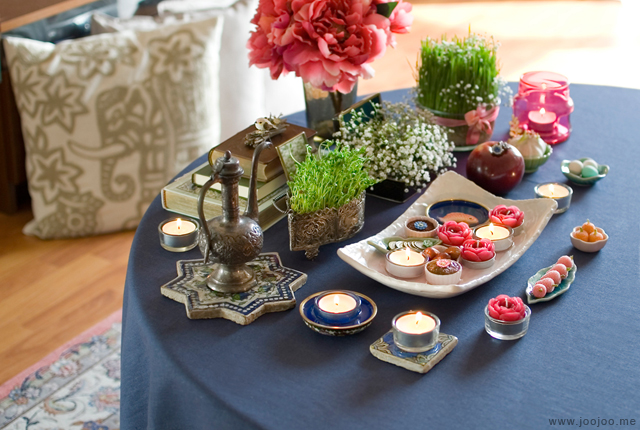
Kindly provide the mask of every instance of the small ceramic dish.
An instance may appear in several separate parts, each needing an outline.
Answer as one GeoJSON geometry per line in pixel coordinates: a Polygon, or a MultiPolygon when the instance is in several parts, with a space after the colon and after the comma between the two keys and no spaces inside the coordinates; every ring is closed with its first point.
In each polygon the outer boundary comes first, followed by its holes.
{"type": "Polygon", "coordinates": [[[367,244],[371,245],[379,251],[385,254],[389,251],[397,249],[408,248],[420,252],[430,247],[441,244],[441,240],[436,238],[405,238],[398,236],[392,236],[380,239],[372,240],[367,240],[367,244]]]}
{"type": "Polygon", "coordinates": [[[599,251],[605,246],[607,242],[609,237],[602,228],[597,228],[597,230],[603,234],[604,238],[605,239],[593,242],[587,242],[577,238],[573,236],[575,232],[579,231],[581,226],[576,226],[570,234],[571,244],[576,248],[581,251],[590,253],[599,251]]]}
{"type": "Polygon", "coordinates": [[[420,238],[430,238],[436,236],[437,229],[439,225],[438,221],[430,217],[424,216],[414,216],[406,220],[405,225],[405,233],[407,237],[411,238],[415,237],[420,238]],[[418,228],[423,226],[425,227],[419,230],[418,228]],[[418,225],[422,223],[422,226],[418,225]]]}
{"type": "MultiPolygon", "coordinates": [[[[602,179],[608,174],[609,170],[609,166],[598,164],[598,175],[588,178],[584,178],[578,175],[571,173],[569,169],[569,165],[571,162],[571,160],[563,160],[561,164],[561,170],[565,177],[566,177],[573,183],[577,185],[584,186],[589,186],[594,184],[598,181],[602,179]]],[[[588,158],[580,158],[579,161],[584,162],[588,158]]]]}
{"type": "Polygon", "coordinates": [[[533,286],[554,266],[551,266],[541,269],[528,280],[526,289],[527,303],[532,304],[551,300],[564,293],[568,290],[575,279],[575,276],[577,271],[577,267],[574,260],[573,267],[568,272],[567,277],[561,281],[561,282],[552,292],[548,292],[544,297],[538,298],[533,295],[533,286]]]}
{"type": "Polygon", "coordinates": [[[489,211],[485,206],[468,200],[458,199],[440,201],[432,204],[426,209],[426,215],[436,220],[442,224],[448,221],[464,222],[473,227],[486,223],[489,218],[489,211]]]}
{"type": "Polygon", "coordinates": [[[479,270],[486,269],[492,266],[495,262],[496,258],[495,253],[491,259],[484,261],[474,262],[476,261],[467,260],[461,257],[460,260],[463,266],[468,268],[471,269],[479,270]]]}
{"type": "Polygon", "coordinates": [[[361,311],[353,320],[338,324],[332,324],[321,317],[318,313],[315,305],[316,301],[315,299],[318,295],[327,293],[323,291],[312,295],[303,300],[299,307],[300,314],[305,324],[311,329],[323,335],[336,336],[344,336],[358,333],[365,329],[371,324],[377,313],[377,307],[374,301],[365,295],[351,291],[351,293],[359,297],[361,302],[361,311]]]}
{"type": "Polygon", "coordinates": [[[547,144],[545,151],[541,157],[533,158],[524,158],[525,166],[525,173],[533,173],[537,171],[539,167],[546,163],[553,151],[551,146],[547,144]]]}
{"type": "Polygon", "coordinates": [[[457,261],[440,259],[441,260],[433,260],[427,263],[424,267],[425,274],[427,283],[433,285],[449,285],[458,283],[460,281],[462,274],[462,266],[457,261]],[[459,266],[457,271],[454,273],[443,275],[433,273],[428,270],[428,266],[432,263],[436,262],[436,264],[442,261],[448,261],[452,264],[459,266]]]}

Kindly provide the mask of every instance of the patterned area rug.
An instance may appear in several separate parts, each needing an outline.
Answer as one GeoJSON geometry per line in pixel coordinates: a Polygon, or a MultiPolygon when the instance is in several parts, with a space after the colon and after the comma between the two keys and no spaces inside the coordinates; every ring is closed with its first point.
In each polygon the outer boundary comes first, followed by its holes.
{"type": "Polygon", "coordinates": [[[43,360],[0,386],[0,429],[23,430],[110,430],[119,429],[120,389],[121,310],[52,353],[43,360]]]}

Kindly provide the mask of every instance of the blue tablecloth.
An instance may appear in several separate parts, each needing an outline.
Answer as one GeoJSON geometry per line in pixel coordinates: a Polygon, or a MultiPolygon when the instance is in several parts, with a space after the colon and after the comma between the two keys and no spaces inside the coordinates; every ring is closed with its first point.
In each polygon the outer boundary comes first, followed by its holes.
{"type": "MultiPolygon", "coordinates": [[[[317,334],[304,325],[297,309],[264,315],[246,327],[227,320],[188,320],[183,305],[160,295],[160,286],[176,277],[176,260],[201,258],[197,249],[181,255],[165,251],[159,246],[157,225],[168,216],[157,197],[143,218],[132,245],[124,297],[122,360],[121,429],[318,429],[405,428],[409,429],[548,428],[574,418],[576,426],[604,427],[625,418],[640,426],[640,302],[639,295],[640,229],[638,113],[640,106],[640,91],[609,87],[571,85],[575,108],[571,118],[574,131],[567,142],[554,146],[550,160],[535,173],[529,175],[506,197],[518,199],[533,198],[536,183],[566,180],[560,171],[560,161],[587,156],[612,167],[608,176],[591,188],[575,187],[570,210],[553,217],[536,242],[511,268],[487,283],[463,295],[448,299],[427,299],[392,290],[364,276],[338,258],[336,249],[377,233],[402,214],[415,197],[403,205],[367,197],[364,230],[345,243],[322,246],[317,260],[307,262],[303,252],[289,252],[287,224],[284,219],[266,232],[263,251],[278,251],[285,265],[307,273],[309,282],[296,293],[298,303],[315,292],[330,289],[353,289],[376,301],[380,310],[372,325],[358,335],[336,338],[317,334]],[[413,307],[433,312],[442,319],[442,331],[459,337],[459,345],[425,376],[382,362],[371,355],[368,346],[389,330],[392,317],[413,307]],[[483,310],[489,299],[501,293],[523,297],[527,278],[562,254],[573,254],[580,271],[570,291],[550,302],[533,305],[528,335],[517,341],[498,341],[485,333],[483,310]],[[569,232],[588,218],[606,230],[611,239],[600,253],[586,254],[571,247],[569,232]]],[[[503,108],[496,124],[495,138],[506,137],[511,109],[503,108]]],[[[407,94],[402,90],[383,94],[383,100],[398,101],[407,94]]],[[[458,172],[464,172],[467,154],[458,153],[458,172]]],[[[303,114],[292,118],[292,122],[303,123],[303,114]]]]}

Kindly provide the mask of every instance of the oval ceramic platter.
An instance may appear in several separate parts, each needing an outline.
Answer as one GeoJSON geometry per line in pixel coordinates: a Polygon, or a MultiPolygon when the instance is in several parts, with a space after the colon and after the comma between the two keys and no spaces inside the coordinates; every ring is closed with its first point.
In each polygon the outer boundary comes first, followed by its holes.
{"type": "Polygon", "coordinates": [[[520,258],[539,236],[552,216],[557,204],[553,199],[508,200],[491,194],[457,173],[450,171],[439,176],[419,198],[399,217],[385,229],[371,237],[338,249],[338,256],[357,270],[374,280],[394,289],[419,296],[434,298],[447,298],[462,294],[490,280],[508,268],[520,258]],[[432,285],[427,283],[425,275],[409,280],[394,277],[387,272],[385,266],[385,255],[366,242],[380,242],[385,238],[403,235],[405,221],[410,217],[424,215],[431,204],[445,200],[465,200],[477,203],[487,208],[491,208],[501,204],[508,206],[515,205],[525,212],[524,232],[514,238],[514,245],[508,250],[497,254],[495,263],[491,268],[476,270],[463,267],[462,279],[456,284],[450,285],[432,285]]]}
{"type": "Polygon", "coordinates": [[[540,298],[535,297],[532,293],[533,287],[535,284],[552,266],[547,267],[540,270],[528,280],[526,291],[527,300],[528,304],[532,304],[551,300],[564,293],[568,290],[575,279],[575,275],[577,271],[577,267],[574,261],[572,269],[568,272],[567,276],[551,293],[547,293],[544,297],[540,298]]]}

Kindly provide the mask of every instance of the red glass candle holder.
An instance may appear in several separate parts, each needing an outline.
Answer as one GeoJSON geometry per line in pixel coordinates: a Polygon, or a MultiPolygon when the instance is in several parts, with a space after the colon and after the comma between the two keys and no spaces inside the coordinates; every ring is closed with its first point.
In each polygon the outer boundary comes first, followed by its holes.
{"type": "Polygon", "coordinates": [[[569,82],[565,76],[552,72],[536,71],[538,72],[527,72],[521,76],[518,93],[514,98],[513,108],[514,114],[518,120],[521,128],[534,131],[539,134],[543,140],[549,144],[557,144],[567,140],[571,132],[570,115],[574,107],[573,102],[569,95],[569,82]]]}

